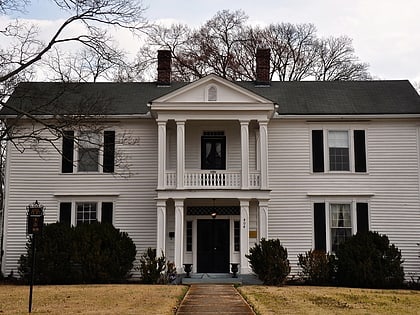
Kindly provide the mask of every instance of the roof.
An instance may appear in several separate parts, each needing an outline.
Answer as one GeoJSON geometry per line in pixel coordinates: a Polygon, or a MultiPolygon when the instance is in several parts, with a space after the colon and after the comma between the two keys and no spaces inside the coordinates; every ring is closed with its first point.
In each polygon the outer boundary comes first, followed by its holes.
{"type": "MultiPolygon", "coordinates": [[[[234,82],[240,86],[269,100],[279,105],[278,111],[279,115],[329,115],[340,114],[347,115],[370,114],[420,114],[420,97],[408,80],[387,80],[385,81],[309,81],[273,82],[268,86],[257,86],[252,82],[234,82]]],[[[29,82],[19,84],[0,113],[2,115],[15,115],[14,108],[34,114],[104,114],[108,115],[145,114],[149,111],[147,104],[153,100],[184,86],[189,83],[174,82],[169,86],[158,86],[155,82],[121,83],[69,83],[47,82],[29,82]]]]}

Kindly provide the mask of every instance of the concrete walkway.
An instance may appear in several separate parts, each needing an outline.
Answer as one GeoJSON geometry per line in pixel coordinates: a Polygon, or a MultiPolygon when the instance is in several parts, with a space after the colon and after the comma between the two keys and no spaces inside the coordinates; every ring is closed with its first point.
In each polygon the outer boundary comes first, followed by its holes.
{"type": "Polygon", "coordinates": [[[199,314],[208,315],[213,314],[236,315],[255,315],[255,314],[250,307],[234,287],[233,285],[221,284],[192,284],[182,302],[176,314],[179,315],[193,315],[199,314]]]}

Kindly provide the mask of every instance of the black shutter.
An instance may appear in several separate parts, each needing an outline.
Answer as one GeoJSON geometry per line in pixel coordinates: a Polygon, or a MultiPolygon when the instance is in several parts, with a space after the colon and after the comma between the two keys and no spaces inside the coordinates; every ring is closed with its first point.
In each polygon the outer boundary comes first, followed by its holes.
{"type": "Polygon", "coordinates": [[[73,171],[73,162],[74,140],[74,131],[64,131],[63,135],[62,156],[62,173],[72,173],[73,171]]]}
{"type": "Polygon", "coordinates": [[[314,206],[314,226],[315,234],[314,232],[315,240],[315,250],[322,250],[326,251],[326,236],[325,207],[325,203],[315,203],[314,206]]]}
{"type": "Polygon", "coordinates": [[[368,232],[369,230],[368,208],[368,204],[366,203],[357,203],[356,207],[357,213],[357,232],[368,232]]]}
{"type": "Polygon", "coordinates": [[[115,131],[105,131],[104,134],[104,151],[103,168],[103,172],[110,173],[114,172],[115,156],[115,131]]]}
{"type": "Polygon", "coordinates": [[[103,202],[102,205],[102,212],[101,223],[108,223],[112,224],[113,222],[113,203],[111,202],[103,202]]]}
{"type": "Polygon", "coordinates": [[[354,130],[354,145],[355,171],[358,172],[366,172],[366,157],[365,136],[365,131],[363,130],[354,130]]]}
{"type": "Polygon", "coordinates": [[[62,202],[64,203],[60,203],[60,213],[59,222],[65,224],[69,226],[71,225],[71,202],[62,202]]]}
{"type": "Polygon", "coordinates": [[[312,152],[313,168],[313,172],[324,172],[324,162],[323,141],[323,130],[312,130],[312,152]]]}

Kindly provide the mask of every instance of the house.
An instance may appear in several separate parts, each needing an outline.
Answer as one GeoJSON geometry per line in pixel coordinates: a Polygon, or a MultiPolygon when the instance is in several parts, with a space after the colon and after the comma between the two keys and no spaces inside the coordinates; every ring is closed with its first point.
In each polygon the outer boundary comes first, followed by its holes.
{"type": "MultiPolygon", "coordinates": [[[[191,83],[170,82],[170,52],[158,52],[158,82],[136,83],[21,83],[0,113],[7,123],[19,114],[30,112],[37,117],[54,121],[63,113],[77,113],[97,102],[102,106],[91,130],[69,128],[61,139],[47,133],[55,147],[43,142],[25,146],[25,150],[18,150],[19,143],[7,143],[6,184],[2,273],[16,272],[18,257],[25,252],[26,232],[26,206],[38,199],[45,207],[45,221],[49,223],[59,221],[74,225],[84,222],[106,221],[127,232],[136,244],[139,255],[149,246],[163,251],[181,273],[184,264],[192,264],[193,273],[228,273],[232,262],[239,264],[240,273],[251,273],[246,255],[251,247],[262,238],[279,238],[288,251],[293,273],[298,272],[297,255],[314,248],[334,251],[341,242],[358,231],[373,230],[386,235],[402,251],[405,274],[420,273],[419,246],[420,232],[420,97],[408,81],[320,82],[268,82],[269,50],[257,50],[257,77],[255,82],[231,82],[212,74],[191,83]]],[[[22,116],[18,127],[33,130],[37,123],[22,116]]]]}

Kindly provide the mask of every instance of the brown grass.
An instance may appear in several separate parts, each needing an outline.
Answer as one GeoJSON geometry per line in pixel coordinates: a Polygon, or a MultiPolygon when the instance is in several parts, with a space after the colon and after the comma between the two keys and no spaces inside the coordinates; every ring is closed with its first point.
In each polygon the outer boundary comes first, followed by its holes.
{"type": "Polygon", "coordinates": [[[382,290],[324,287],[296,286],[273,287],[263,286],[243,286],[238,288],[247,300],[254,308],[258,314],[264,315],[281,314],[306,314],[310,315],[321,314],[410,314],[420,314],[420,291],[400,290],[382,290]]]}
{"type": "MultiPolygon", "coordinates": [[[[86,285],[52,286],[34,286],[33,295],[32,314],[107,314],[154,314],[158,315],[167,314],[174,314],[176,307],[188,288],[184,286],[144,285],[86,285]]],[[[28,314],[29,286],[0,285],[0,314],[28,314]]]]}

